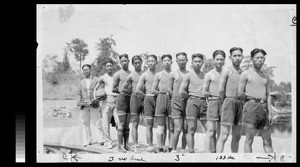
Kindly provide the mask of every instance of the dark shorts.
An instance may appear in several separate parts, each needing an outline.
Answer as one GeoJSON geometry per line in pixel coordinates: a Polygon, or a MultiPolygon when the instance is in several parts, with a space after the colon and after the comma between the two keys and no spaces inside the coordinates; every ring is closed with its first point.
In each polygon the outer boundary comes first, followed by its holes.
{"type": "Polygon", "coordinates": [[[219,99],[215,99],[213,100],[208,100],[207,115],[207,120],[212,121],[220,121],[221,115],[221,107],[222,105],[220,100],[219,99]]]}
{"type": "Polygon", "coordinates": [[[243,125],[247,127],[252,128],[259,129],[268,130],[270,126],[268,118],[268,114],[269,114],[267,103],[259,103],[249,101],[245,103],[243,111],[243,125]]]}
{"type": "Polygon", "coordinates": [[[137,93],[132,93],[130,99],[130,111],[131,115],[137,115],[141,113],[142,113],[143,109],[143,99],[136,94],[137,93]]]}
{"type": "Polygon", "coordinates": [[[189,97],[187,101],[186,114],[186,118],[189,119],[193,119],[206,120],[207,105],[206,100],[198,98],[193,97],[189,97]]]}
{"type": "Polygon", "coordinates": [[[168,94],[161,94],[161,93],[157,96],[155,112],[155,116],[170,116],[171,118],[171,102],[170,95],[168,94]]]}
{"type": "Polygon", "coordinates": [[[238,100],[234,98],[228,97],[226,97],[222,105],[221,110],[222,114],[221,115],[221,125],[242,125],[242,119],[243,105],[242,101],[238,100]]]}
{"type": "Polygon", "coordinates": [[[155,114],[156,98],[156,96],[151,96],[145,95],[144,102],[144,115],[146,119],[148,118],[149,120],[149,118],[153,119],[155,114]]]}
{"type": "Polygon", "coordinates": [[[130,113],[130,95],[124,94],[125,93],[121,93],[118,95],[116,107],[117,113],[119,115],[126,115],[124,114],[130,113]]]}
{"type": "Polygon", "coordinates": [[[171,115],[173,119],[180,118],[185,118],[186,114],[186,109],[187,99],[180,96],[173,96],[171,100],[171,103],[172,115],[171,115]]]}

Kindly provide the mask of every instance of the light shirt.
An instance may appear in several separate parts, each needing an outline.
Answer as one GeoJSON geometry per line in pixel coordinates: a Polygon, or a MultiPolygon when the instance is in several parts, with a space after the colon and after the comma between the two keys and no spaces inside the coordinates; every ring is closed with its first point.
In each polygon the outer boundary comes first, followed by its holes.
{"type": "Polygon", "coordinates": [[[90,87],[91,79],[92,76],[88,77],[90,78],[86,78],[86,89],[89,91],[87,91],[89,96],[90,96],[89,87],[90,87]]]}

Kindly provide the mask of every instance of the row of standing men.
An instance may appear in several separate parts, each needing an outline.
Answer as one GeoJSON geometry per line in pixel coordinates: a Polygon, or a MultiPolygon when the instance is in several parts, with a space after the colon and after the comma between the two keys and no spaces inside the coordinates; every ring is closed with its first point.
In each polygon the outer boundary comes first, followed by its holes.
{"type": "Polygon", "coordinates": [[[182,132],[182,150],[187,146],[189,153],[194,153],[194,136],[197,129],[198,119],[206,130],[205,141],[205,151],[209,153],[222,152],[232,127],[231,152],[238,152],[242,129],[243,129],[246,137],[244,145],[244,152],[252,152],[252,145],[255,134],[259,131],[263,140],[263,147],[266,152],[273,152],[271,136],[269,129],[272,122],[269,116],[268,105],[269,94],[268,83],[268,77],[261,70],[265,61],[266,51],[256,48],[251,51],[251,65],[248,69],[243,71],[240,67],[243,57],[243,49],[238,47],[232,47],[229,56],[232,63],[223,68],[226,56],[225,52],[221,50],[214,51],[212,56],[214,68],[205,74],[201,69],[204,63],[204,55],[197,53],[192,55],[192,69],[188,72],[186,65],[188,61],[187,54],[182,52],[176,54],[176,59],[179,69],[175,71],[171,70],[172,58],[170,54],[161,55],[163,70],[159,72],[156,71],[157,57],[153,54],[148,56],[147,61],[148,70],[144,72],[141,70],[142,64],[142,58],[137,55],[132,57],[131,63],[134,67],[134,71],[128,70],[129,60],[127,53],[119,56],[122,68],[113,74],[114,61],[110,60],[105,62],[106,73],[99,78],[91,76],[91,66],[86,64],[81,67],[86,78],[80,81],[77,104],[82,100],[82,90],[88,89],[95,93],[99,89],[105,90],[106,96],[101,97],[100,108],[102,116],[100,116],[99,109],[88,106],[81,106],[83,123],[85,127],[85,146],[90,145],[92,141],[90,126],[91,119],[98,128],[102,138],[99,143],[111,149],[113,144],[110,134],[110,121],[113,116],[117,124],[118,152],[126,152],[132,150],[137,153],[141,151],[138,142],[138,128],[141,113],[145,119],[146,128],[147,152],[155,151],[153,143],[153,135],[154,117],[157,124],[157,139],[159,152],[177,152],[177,143],[182,132]],[[132,123],[131,132],[133,143],[133,149],[129,146],[130,122],[132,123]],[[169,147],[164,146],[168,135],[169,147]]]}

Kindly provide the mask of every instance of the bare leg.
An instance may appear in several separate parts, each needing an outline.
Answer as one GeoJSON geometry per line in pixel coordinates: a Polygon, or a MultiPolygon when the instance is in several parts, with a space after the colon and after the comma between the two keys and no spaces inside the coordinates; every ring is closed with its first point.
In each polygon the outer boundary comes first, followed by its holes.
{"type": "Polygon", "coordinates": [[[162,116],[157,116],[158,130],[159,131],[159,126],[164,128],[163,131],[163,132],[157,132],[157,140],[159,148],[161,148],[165,145],[166,133],[165,134],[166,130],[166,117],[162,116]]]}
{"type": "Polygon", "coordinates": [[[224,145],[228,138],[228,137],[230,130],[230,125],[221,125],[220,131],[220,135],[219,138],[217,142],[216,149],[217,153],[222,153],[224,149],[224,145]]]}
{"type": "Polygon", "coordinates": [[[197,119],[187,119],[188,132],[186,136],[187,136],[187,143],[189,151],[189,153],[192,153],[196,152],[194,150],[194,135],[196,131],[197,125],[197,119]]]}
{"type": "Polygon", "coordinates": [[[241,130],[242,126],[238,125],[236,126],[232,126],[232,135],[231,148],[231,152],[233,153],[237,153],[239,149],[239,141],[241,137],[241,130]]]}
{"type": "Polygon", "coordinates": [[[132,124],[131,133],[133,141],[133,143],[134,145],[138,145],[138,131],[139,119],[139,115],[137,114],[135,115],[131,115],[132,124]]]}
{"type": "Polygon", "coordinates": [[[216,144],[215,146],[216,142],[215,132],[216,134],[215,125],[215,121],[207,121],[207,124],[206,122],[207,129],[205,139],[205,150],[208,154],[209,153],[216,150],[216,144]],[[212,141],[214,142],[211,142],[212,141]]]}
{"type": "Polygon", "coordinates": [[[153,145],[153,129],[154,119],[145,119],[147,128],[146,129],[146,133],[147,143],[151,148],[153,145]]]}
{"type": "Polygon", "coordinates": [[[255,134],[256,136],[256,131],[258,131],[254,128],[250,128],[245,126],[244,129],[245,127],[245,134],[246,138],[244,146],[244,152],[247,153],[252,153],[252,145],[255,134]]]}
{"type": "Polygon", "coordinates": [[[260,130],[261,136],[263,140],[263,145],[265,153],[273,153],[274,151],[272,146],[272,142],[271,135],[269,130],[260,130]]]}
{"type": "Polygon", "coordinates": [[[175,118],[177,119],[173,119],[175,128],[174,127],[174,132],[171,138],[171,143],[170,147],[174,150],[176,150],[179,138],[180,132],[181,134],[182,124],[182,118],[175,118]]]}

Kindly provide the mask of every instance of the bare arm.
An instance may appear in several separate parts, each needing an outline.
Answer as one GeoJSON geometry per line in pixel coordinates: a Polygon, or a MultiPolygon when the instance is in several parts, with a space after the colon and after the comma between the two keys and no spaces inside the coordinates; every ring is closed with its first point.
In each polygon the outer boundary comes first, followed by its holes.
{"type": "Polygon", "coordinates": [[[181,84],[179,89],[179,93],[182,97],[187,98],[188,98],[189,94],[188,93],[188,87],[190,80],[190,76],[188,73],[184,78],[181,84]]]}
{"type": "Polygon", "coordinates": [[[168,89],[169,94],[172,96],[173,90],[174,89],[173,86],[175,79],[175,73],[173,72],[169,75],[171,75],[170,78],[168,89]]]}
{"type": "Polygon", "coordinates": [[[205,76],[203,86],[203,95],[206,97],[212,96],[211,95],[209,91],[209,88],[211,80],[211,76],[210,73],[207,73],[205,76]]]}
{"type": "Polygon", "coordinates": [[[153,83],[152,88],[153,93],[157,95],[158,93],[159,95],[158,86],[160,79],[160,74],[162,73],[157,73],[159,74],[155,75],[153,83]]]}
{"type": "Polygon", "coordinates": [[[225,96],[225,89],[227,80],[228,78],[229,72],[228,68],[226,71],[225,68],[221,75],[219,85],[219,96],[222,102],[223,100],[224,102],[225,96]]]}
{"type": "Polygon", "coordinates": [[[128,75],[126,79],[124,84],[123,85],[123,89],[122,90],[129,88],[128,87],[132,82],[133,77],[132,73],[128,75]]]}
{"type": "Polygon", "coordinates": [[[146,74],[142,74],[138,82],[137,86],[136,91],[142,91],[142,87],[144,86],[146,77],[146,74]]]}
{"type": "Polygon", "coordinates": [[[248,77],[247,72],[243,72],[240,77],[238,88],[238,97],[245,102],[246,100],[245,90],[247,81],[248,81],[248,77]]]}
{"type": "Polygon", "coordinates": [[[113,92],[118,93],[119,93],[118,90],[118,85],[120,80],[118,71],[113,77],[113,92]]]}

